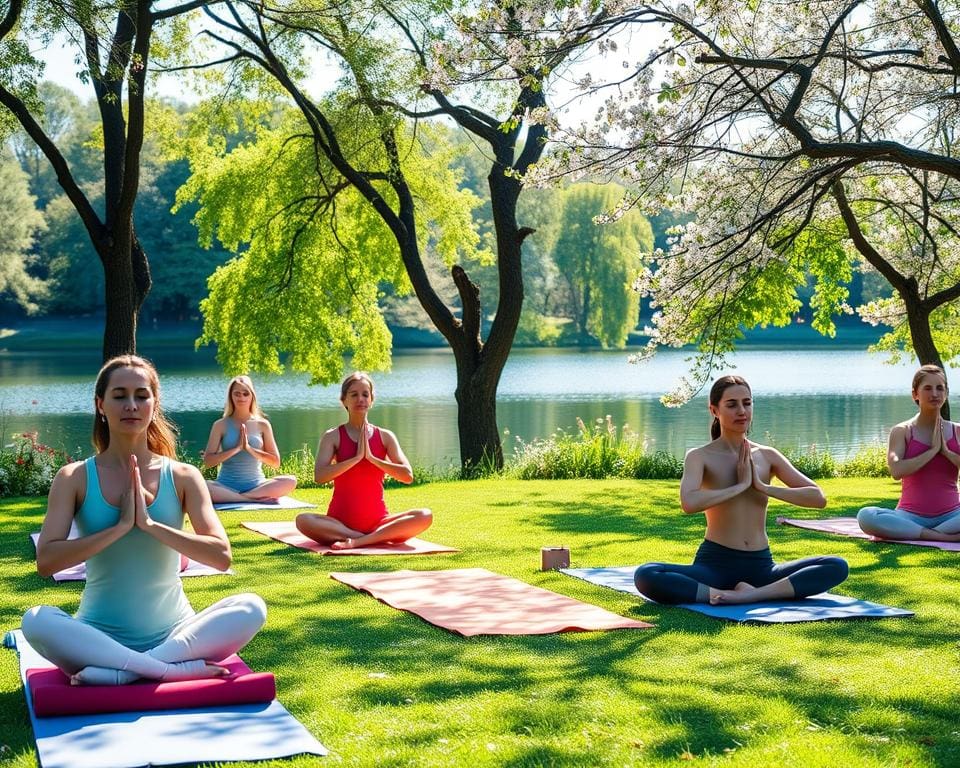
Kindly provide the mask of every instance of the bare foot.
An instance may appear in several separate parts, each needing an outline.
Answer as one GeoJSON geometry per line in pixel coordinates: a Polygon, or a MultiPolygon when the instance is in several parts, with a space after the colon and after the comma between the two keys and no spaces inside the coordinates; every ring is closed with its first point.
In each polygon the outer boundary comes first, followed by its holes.
{"type": "Polygon", "coordinates": [[[185,661],[168,663],[167,670],[161,679],[165,681],[173,681],[197,679],[219,678],[229,676],[230,671],[225,667],[200,660],[185,661]]]}
{"type": "Polygon", "coordinates": [[[332,550],[346,550],[355,548],[357,545],[353,538],[348,538],[343,540],[334,542],[329,545],[332,550]]]}
{"type": "Polygon", "coordinates": [[[711,588],[709,599],[710,603],[715,605],[720,604],[740,604],[744,603],[755,602],[753,595],[757,588],[745,582],[740,582],[731,590],[723,590],[711,588]]]}

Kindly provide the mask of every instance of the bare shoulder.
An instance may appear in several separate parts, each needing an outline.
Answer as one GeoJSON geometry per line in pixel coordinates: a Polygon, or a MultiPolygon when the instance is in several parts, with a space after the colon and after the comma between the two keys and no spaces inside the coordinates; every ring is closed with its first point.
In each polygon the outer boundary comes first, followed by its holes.
{"type": "Polygon", "coordinates": [[[704,454],[708,452],[713,444],[714,443],[707,443],[707,444],[690,449],[686,452],[685,457],[687,459],[702,459],[704,454]]]}
{"type": "Polygon", "coordinates": [[[890,438],[891,442],[895,440],[906,439],[910,433],[913,426],[913,419],[909,419],[892,426],[890,433],[890,438]]]}
{"type": "Polygon", "coordinates": [[[191,464],[170,459],[170,463],[172,472],[174,476],[175,480],[182,482],[204,482],[203,476],[198,468],[191,464]]]}
{"type": "Polygon", "coordinates": [[[751,451],[754,451],[769,461],[780,460],[785,460],[785,456],[777,449],[771,446],[751,442],[751,451]]]}
{"type": "Polygon", "coordinates": [[[73,486],[78,483],[85,483],[86,475],[86,460],[81,460],[67,464],[60,468],[55,477],[55,481],[67,486],[73,486]]]}

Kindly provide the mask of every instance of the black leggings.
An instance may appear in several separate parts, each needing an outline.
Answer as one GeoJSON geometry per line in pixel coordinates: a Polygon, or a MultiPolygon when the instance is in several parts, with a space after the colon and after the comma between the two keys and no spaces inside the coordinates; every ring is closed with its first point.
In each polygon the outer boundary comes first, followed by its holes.
{"type": "Polygon", "coordinates": [[[756,551],[735,550],[706,540],[699,546],[693,565],[650,563],[639,566],[634,576],[636,587],[644,595],[660,603],[669,604],[709,602],[709,587],[720,589],[733,589],[738,582],[745,582],[755,587],[760,587],[788,577],[797,599],[826,591],[845,580],[848,573],[848,565],[842,558],[831,556],[816,556],[775,565],[769,548],[756,551]]]}

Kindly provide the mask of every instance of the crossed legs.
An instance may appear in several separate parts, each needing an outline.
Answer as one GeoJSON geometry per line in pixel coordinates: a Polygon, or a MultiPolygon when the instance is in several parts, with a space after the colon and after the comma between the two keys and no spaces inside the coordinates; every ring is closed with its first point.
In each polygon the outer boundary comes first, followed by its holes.
{"type": "Polygon", "coordinates": [[[270,478],[250,489],[241,493],[215,480],[208,480],[207,484],[213,503],[225,503],[250,501],[265,502],[275,500],[292,492],[296,488],[297,478],[293,475],[278,475],[270,478]]]}
{"type": "Polygon", "coordinates": [[[22,630],[27,641],[42,655],[70,676],[73,684],[109,685],[130,683],[140,677],[165,681],[222,676],[223,668],[206,662],[220,660],[240,650],[259,630],[266,620],[266,606],[259,596],[247,593],[225,598],[178,624],[167,638],[154,648],[141,653],[128,648],[98,629],[80,621],[58,608],[47,606],[32,607],[23,617],[22,630]]]}
{"type": "Polygon", "coordinates": [[[810,557],[777,565],[770,560],[768,552],[758,553],[739,552],[705,541],[693,565],[651,563],[640,566],[635,573],[635,584],[641,593],[658,602],[668,604],[707,602],[714,604],[743,603],[782,599],[800,598],[828,590],[845,579],[848,572],[847,563],[841,558],[829,556],[810,557]]]}
{"type": "Polygon", "coordinates": [[[312,513],[304,513],[297,516],[295,525],[303,534],[323,544],[328,544],[334,549],[349,549],[387,542],[392,543],[400,543],[416,536],[426,530],[432,524],[432,512],[428,509],[415,509],[385,517],[373,531],[363,532],[352,529],[334,517],[312,513]]]}
{"type": "Polygon", "coordinates": [[[858,525],[866,533],[879,538],[895,540],[923,540],[955,542],[960,541],[960,507],[935,517],[925,517],[900,509],[889,509],[877,507],[865,507],[860,510],[857,516],[858,525]]]}

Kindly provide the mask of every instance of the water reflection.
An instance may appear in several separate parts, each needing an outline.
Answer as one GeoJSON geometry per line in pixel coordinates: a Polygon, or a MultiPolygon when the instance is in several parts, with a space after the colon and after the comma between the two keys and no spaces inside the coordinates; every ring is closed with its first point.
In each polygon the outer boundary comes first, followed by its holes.
{"type": "MultiPolygon", "coordinates": [[[[622,352],[551,350],[516,351],[511,357],[501,382],[498,418],[508,454],[519,439],[530,441],[560,430],[575,431],[578,417],[588,424],[609,414],[619,427],[626,423],[651,446],[678,455],[707,439],[709,420],[703,395],[680,409],[666,409],[656,398],[686,370],[685,352],[666,352],[644,365],[630,365],[622,352]]],[[[823,447],[842,458],[862,445],[884,441],[889,427],[912,413],[908,390],[913,365],[888,366],[879,357],[852,350],[745,351],[736,355],[737,371],[752,383],[756,399],[754,436],[790,448],[823,447]]],[[[93,381],[99,361],[95,351],[72,354],[0,355],[0,404],[5,438],[13,431],[39,430],[43,441],[84,455],[89,452],[93,381]]],[[[396,432],[412,459],[420,463],[443,466],[458,461],[453,358],[446,350],[396,354],[392,373],[375,375],[378,397],[373,419],[396,432]]],[[[161,373],[166,406],[179,425],[186,450],[195,453],[203,447],[211,424],[221,413],[227,380],[209,356],[158,351],[153,357],[161,373]]],[[[290,374],[279,377],[255,377],[259,398],[272,421],[281,451],[287,452],[307,444],[314,449],[322,431],[343,421],[338,386],[308,387],[306,376],[290,374]]]]}

